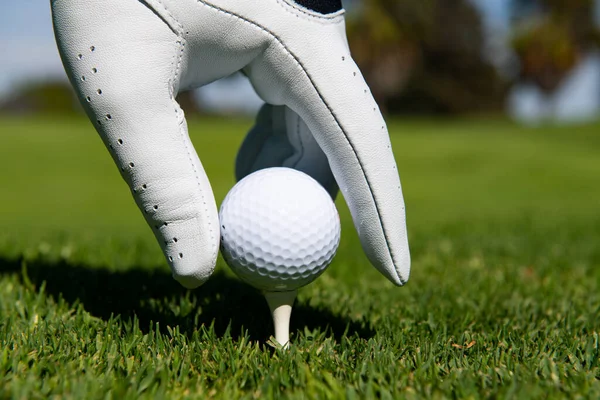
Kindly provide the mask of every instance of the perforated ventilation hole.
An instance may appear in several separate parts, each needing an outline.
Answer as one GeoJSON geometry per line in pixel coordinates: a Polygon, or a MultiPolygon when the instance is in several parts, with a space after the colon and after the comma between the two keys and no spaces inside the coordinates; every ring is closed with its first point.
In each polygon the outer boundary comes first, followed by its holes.
{"type": "Polygon", "coordinates": [[[134,168],[135,164],[132,162],[130,162],[129,165],[131,168],[134,168]]]}
{"type": "Polygon", "coordinates": [[[91,71],[92,71],[92,73],[96,74],[98,72],[97,68],[93,67],[91,71]]]}
{"type": "Polygon", "coordinates": [[[98,95],[102,95],[102,90],[101,89],[97,89],[97,93],[98,95]]]}
{"type": "Polygon", "coordinates": [[[78,54],[77,58],[80,60],[84,59],[83,58],[83,55],[82,54],[78,54]]]}
{"type": "MultiPolygon", "coordinates": [[[[145,184],[143,184],[142,187],[144,190],[147,189],[147,185],[145,184]]],[[[166,223],[165,224],[166,226],[166,223]]]]}
{"type": "Polygon", "coordinates": [[[86,77],[85,76],[81,76],[81,81],[86,81],[86,77]]]}
{"type": "Polygon", "coordinates": [[[354,71],[353,76],[357,76],[357,72],[355,72],[354,71]]]}
{"type": "Polygon", "coordinates": [[[345,61],[345,56],[342,56],[342,61],[345,61]]]}
{"type": "Polygon", "coordinates": [[[179,258],[182,259],[183,257],[183,253],[179,253],[179,258]]]}
{"type": "Polygon", "coordinates": [[[178,239],[177,238],[173,238],[173,240],[176,244],[178,241],[178,239]]]}
{"type": "Polygon", "coordinates": [[[112,151],[114,148],[112,144],[109,144],[109,147],[112,151]]]}
{"type": "Polygon", "coordinates": [[[122,145],[123,144],[123,140],[122,139],[118,139],[117,141],[119,145],[122,145]]]}
{"type": "Polygon", "coordinates": [[[154,210],[158,210],[159,206],[158,208],[158,205],[154,205],[153,209],[154,207],[154,210]]]}
{"type": "Polygon", "coordinates": [[[87,96],[86,99],[88,103],[91,102],[91,97],[89,96],[87,96]]]}
{"type": "Polygon", "coordinates": [[[90,51],[93,52],[95,51],[95,46],[92,45],[90,48],[90,51]]]}
{"type": "Polygon", "coordinates": [[[171,256],[168,257],[168,258],[171,263],[173,261],[173,257],[171,256]]]}
{"type": "Polygon", "coordinates": [[[112,118],[111,114],[106,114],[106,118],[107,120],[111,120],[112,118]]]}
{"type": "Polygon", "coordinates": [[[367,89],[365,89],[364,91],[365,95],[367,93],[367,89]]]}
{"type": "Polygon", "coordinates": [[[99,120],[97,120],[98,125],[102,125],[102,122],[99,120]]]}
{"type": "Polygon", "coordinates": [[[163,224],[165,227],[168,226],[168,222],[164,222],[163,224]]]}

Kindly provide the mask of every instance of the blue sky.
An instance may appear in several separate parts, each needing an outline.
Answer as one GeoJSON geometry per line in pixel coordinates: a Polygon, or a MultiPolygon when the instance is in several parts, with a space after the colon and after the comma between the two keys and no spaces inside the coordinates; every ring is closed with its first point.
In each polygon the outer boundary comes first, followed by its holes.
{"type": "Polygon", "coordinates": [[[46,0],[3,0],[0,4],[0,95],[4,94],[13,85],[23,80],[34,78],[59,77],[65,77],[54,40],[50,15],[50,2],[46,0]]]}

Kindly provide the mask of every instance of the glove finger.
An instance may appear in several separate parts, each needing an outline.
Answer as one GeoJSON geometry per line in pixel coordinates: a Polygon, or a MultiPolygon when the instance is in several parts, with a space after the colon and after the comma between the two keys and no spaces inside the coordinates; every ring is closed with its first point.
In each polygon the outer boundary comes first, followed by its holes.
{"type": "Polygon", "coordinates": [[[327,158],[303,120],[296,113],[286,106],[275,106],[266,103],[259,112],[254,126],[248,133],[239,150],[236,160],[236,176],[238,180],[255,171],[265,168],[282,166],[299,170],[311,176],[316,180],[335,198],[338,192],[338,188],[330,168],[327,158]]]}
{"type": "Polygon", "coordinates": [[[166,24],[141,2],[134,1],[112,2],[110,8],[103,2],[89,2],[84,0],[54,1],[52,7],[56,38],[65,68],[82,104],[114,159],[136,202],[157,239],[172,270],[174,278],[187,288],[194,288],[206,281],[213,271],[218,253],[219,227],[216,205],[207,176],[189,138],[183,112],[174,99],[179,72],[174,62],[181,52],[181,44],[166,24]]]}
{"type": "Polygon", "coordinates": [[[343,15],[317,16],[290,9],[276,20],[269,20],[265,12],[264,20],[269,32],[278,32],[272,38],[272,43],[262,56],[246,67],[245,71],[260,96],[267,102],[273,104],[285,104],[301,116],[328,158],[333,173],[352,214],[354,223],[366,254],[373,265],[385,276],[397,285],[403,285],[408,280],[410,271],[410,257],[407,237],[404,202],[400,181],[385,122],[375,101],[357,66],[351,58],[346,39],[343,15]]]}

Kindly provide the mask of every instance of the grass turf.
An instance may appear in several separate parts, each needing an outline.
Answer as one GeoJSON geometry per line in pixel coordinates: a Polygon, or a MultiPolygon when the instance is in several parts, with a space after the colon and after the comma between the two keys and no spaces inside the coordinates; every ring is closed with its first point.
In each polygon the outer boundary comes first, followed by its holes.
{"type": "MultiPolygon", "coordinates": [[[[361,250],[343,200],[338,201],[343,227],[342,242],[334,263],[322,277],[301,291],[292,318],[293,345],[286,353],[273,348],[268,340],[272,329],[265,301],[254,290],[237,281],[220,259],[215,276],[202,288],[187,292],[173,281],[151,233],[91,125],[82,119],[0,119],[0,227],[0,398],[267,398],[424,398],[600,398],[600,250],[599,126],[523,128],[498,120],[390,122],[390,128],[406,199],[413,266],[411,279],[405,288],[393,287],[369,265],[361,250]]],[[[211,179],[219,203],[233,183],[232,159],[250,121],[208,119],[190,122],[192,137],[211,179]]]]}

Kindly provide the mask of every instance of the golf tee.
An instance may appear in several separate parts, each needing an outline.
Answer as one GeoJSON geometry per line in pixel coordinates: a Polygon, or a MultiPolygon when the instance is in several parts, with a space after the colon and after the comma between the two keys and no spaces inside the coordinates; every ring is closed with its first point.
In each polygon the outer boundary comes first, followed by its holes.
{"type": "Polygon", "coordinates": [[[264,295],[270,308],[275,331],[275,339],[283,348],[287,348],[289,345],[289,330],[292,308],[294,302],[297,294],[296,290],[292,291],[280,292],[265,292],[264,295]]]}

